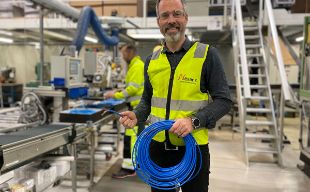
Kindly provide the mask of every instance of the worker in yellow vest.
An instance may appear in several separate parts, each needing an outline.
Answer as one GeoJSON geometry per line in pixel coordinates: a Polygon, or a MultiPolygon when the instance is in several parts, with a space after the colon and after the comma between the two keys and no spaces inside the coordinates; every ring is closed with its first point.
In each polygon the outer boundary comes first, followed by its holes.
{"type": "MultiPolygon", "coordinates": [[[[129,104],[130,110],[134,109],[140,101],[143,92],[144,84],[144,64],[140,57],[137,54],[136,46],[129,44],[122,46],[121,50],[122,56],[128,65],[128,69],[125,80],[126,86],[124,90],[113,90],[108,92],[103,96],[106,98],[125,99],[129,104]]],[[[137,127],[136,125],[133,130],[131,129],[126,129],[125,132],[124,141],[123,160],[121,169],[116,173],[111,176],[114,178],[124,178],[130,176],[135,176],[135,172],[132,164],[131,157],[133,147],[137,138],[137,133],[141,132],[144,128],[144,122],[140,122],[137,127]]]]}
{"type": "MultiPolygon", "coordinates": [[[[144,92],[138,106],[132,111],[123,112],[120,121],[126,128],[133,128],[138,122],[147,120],[153,123],[164,120],[174,120],[175,122],[169,130],[159,132],[151,141],[149,150],[150,156],[153,162],[162,167],[170,167],[179,163],[184,156],[185,148],[182,137],[184,137],[191,133],[198,144],[202,155],[202,166],[200,171],[196,177],[181,186],[182,192],[208,192],[210,161],[208,142],[209,144],[208,130],[215,127],[216,121],[229,112],[232,102],[230,96],[228,84],[224,72],[223,65],[220,60],[217,50],[209,45],[189,40],[185,34],[185,30],[188,20],[188,15],[185,9],[185,0],[156,0],[157,23],[164,38],[163,46],[159,50],[154,52],[146,59],[145,66],[145,79],[144,92]]],[[[152,188],[152,192],[158,192],[163,190],[152,188]]],[[[176,191],[177,189],[167,191],[176,191]]]]}

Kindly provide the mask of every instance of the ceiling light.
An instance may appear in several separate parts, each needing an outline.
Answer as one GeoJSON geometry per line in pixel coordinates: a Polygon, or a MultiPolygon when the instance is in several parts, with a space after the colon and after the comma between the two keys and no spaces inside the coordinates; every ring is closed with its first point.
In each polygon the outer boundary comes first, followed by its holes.
{"type": "Polygon", "coordinates": [[[85,40],[93,43],[98,43],[98,40],[95,38],[87,36],[85,36],[85,40]]]}
{"type": "Polygon", "coordinates": [[[160,33],[159,29],[128,29],[127,31],[127,35],[133,38],[134,39],[162,39],[164,38],[162,34],[160,33]]]}
{"type": "Polygon", "coordinates": [[[6,43],[10,43],[10,44],[14,42],[13,39],[8,38],[0,37],[0,42],[6,43]]]}
{"type": "Polygon", "coordinates": [[[0,30],[0,34],[7,35],[8,36],[12,36],[14,34],[11,32],[0,30]]]}
{"type": "Polygon", "coordinates": [[[133,38],[134,39],[160,39],[164,38],[162,34],[130,34],[129,36],[133,38]]]}
{"type": "Polygon", "coordinates": [[[30,42],[29,44],[33,45],[34,47],[35,45],[35,49],[40,49],[40,43],[38,42],[30,42]]]}
{"type": "Polygon", "coordinates": [[[300,42],[304,40],[304,37],[302,36],[298,37],[294,40],[297,42],[300,42]]]}

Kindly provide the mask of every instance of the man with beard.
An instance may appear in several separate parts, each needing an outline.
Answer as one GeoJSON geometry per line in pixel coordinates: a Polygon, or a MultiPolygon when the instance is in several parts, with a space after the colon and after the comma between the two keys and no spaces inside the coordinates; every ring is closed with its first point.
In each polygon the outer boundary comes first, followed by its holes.
{"type": "MultiPolygon", "coordinates": [[[[208,144],[208,129],[215,127],[216,121],[229,112],[232,102],[229,94],[229,90],[222,64],[220,60],[216,49],[208,45],[197,42],[190,41],[185,34],[185,29],[188,21],[188,17],[185,7],[185,0],[157,0],[156,4],[157,22],[161,32],[164,36],[164,40],[162,48],[155,52],[146,59],[144,73],[145,78],[144,91],[140,103],[132,112],[128,111],[122,113],[123,117],[120,118],[120,122],[127,128],[132,128],[139,122],[144,121],[148,118],[151,123],[164,120],[174,120],[175,122],[169,130],[160,132],[152,139],[150,146],[150,157],[157,164],[162,167],[170,167],[179,163],[183,157],[185,149],[182,137],[184,137],[191,133],[200,147],[202,158],[202,166],[200,171],[196,177],[183,185],[181,188],[183,192],[207,192],[209,183],[209,172],[210,160],[208,144]]],[[[163,190],[152,188],[152,192],[158,192],[163,190]]]]}

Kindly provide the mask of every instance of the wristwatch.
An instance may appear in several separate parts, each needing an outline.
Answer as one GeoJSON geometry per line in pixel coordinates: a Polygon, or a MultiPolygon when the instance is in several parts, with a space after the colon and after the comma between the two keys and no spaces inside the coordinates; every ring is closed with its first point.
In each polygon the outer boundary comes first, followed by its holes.
{"type": "Polygon", "coordinates": [[[194,129],[198,129],[200,126],[200,120],[196,117],[191,117],[192,123],[192,125],[194,129]]]}

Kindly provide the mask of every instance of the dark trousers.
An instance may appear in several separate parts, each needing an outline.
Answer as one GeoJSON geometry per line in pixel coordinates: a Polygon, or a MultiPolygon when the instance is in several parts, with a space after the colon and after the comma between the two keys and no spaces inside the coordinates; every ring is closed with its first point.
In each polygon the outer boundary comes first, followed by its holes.
{"type": "MultiPolygon", "coordinates": [[[[124,138],[123,145],[124,143],[123,154],[123,158],[131,158],[131,136],[129,136],[125,135],[124,138]]],[[[142,132],[145,127],[145,122],[138,122],[137,127],[138,125],[138,129],[137,136],[142,132]]]]}
{"type": "MultiPolygon", "coordinates": [[[[209,180],[210,157],[208,145],[200,145],[199,147],[201,151],[202,157],[202,166],[200,171],[197,176],[193,179],[189,181],[182,186],[181,185],[182,192],[208,192],[209,180]]],[[[153,161],[158,165],[162,167],[170,167],[179,163],[182,159],[184,155],[185,151],[185,147],[179,147],[178,150],[165,150],[165,148],[164,143],[158,142],[157,142],[153,140],[152,141],[150,145],[150,156],[153,161]]],[[[176,190],[157,190],[159,189],[152,188],[151,192],[176,192],[176,190]]]]}

